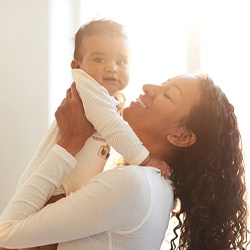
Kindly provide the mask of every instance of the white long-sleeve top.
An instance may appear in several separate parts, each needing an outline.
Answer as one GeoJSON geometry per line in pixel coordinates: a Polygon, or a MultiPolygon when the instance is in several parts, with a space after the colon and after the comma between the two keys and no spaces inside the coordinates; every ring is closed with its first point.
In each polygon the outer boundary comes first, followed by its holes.
{"type": "Polygon", "coordinates": [[[0,217],[0,246],[8,248],[21,248],[58,243],[58,250],[73,249],[104,249],[159,250],[168,224],[170,212],[173,208],[173,193],[170,181],[163,179],[158,169],[151,167],[129,166],[119,167],[100,173],[81,189],[58,201],[44,207],[45,203],[69,173],[76,166],[76,159],[59,146],[55,145],[41,164],[16,193],[0,217]]]}

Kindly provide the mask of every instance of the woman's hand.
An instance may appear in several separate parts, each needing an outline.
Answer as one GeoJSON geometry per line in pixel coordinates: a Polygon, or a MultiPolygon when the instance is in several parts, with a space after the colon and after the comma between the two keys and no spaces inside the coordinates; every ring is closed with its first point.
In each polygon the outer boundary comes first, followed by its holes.
{"type": "Polygon", "coordinates": [[[66,93],[66,98],[62,102],[55,113],[55,116],[59,130],[59,138],[57,144],[65,148],[68,152],[74,156],[81,150],[84,145],[86,141],[95,131],[93,125],[86,119],[81,99],[76,89],[75,83],[73,83],[66,93]]]}

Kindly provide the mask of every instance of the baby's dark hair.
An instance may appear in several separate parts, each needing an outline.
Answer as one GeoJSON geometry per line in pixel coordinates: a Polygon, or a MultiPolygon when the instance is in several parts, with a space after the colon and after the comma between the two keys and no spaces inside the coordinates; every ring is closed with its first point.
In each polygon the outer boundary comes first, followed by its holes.
{"type": "Polygon", "coordinates": [[[81,60],[83,55],[80,52],[81,46],[84,39],[88,37],[96,35],[103,34],[107,35],[111,37],[120,37],[126,40],[128,40],[128,38],[126,32],[125,26],[122,25],[112,20],[108,19],[100,19],[98,20],[93,20],[87,23],[80,27],[75,35],[74,40],[75,45],[74,54],[74,59],[79,60],[81,60]]]}

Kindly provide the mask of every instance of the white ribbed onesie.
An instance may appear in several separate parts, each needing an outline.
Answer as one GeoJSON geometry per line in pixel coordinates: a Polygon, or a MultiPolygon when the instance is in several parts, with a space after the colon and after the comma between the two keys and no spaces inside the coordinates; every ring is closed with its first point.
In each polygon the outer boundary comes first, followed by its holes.
{"type": "Polygon", "coordinates": [[[16,193],[0,217],[0,246],[8,248],[23,248],[44,245],[59,242],[58,250],[74,249],[91,250],[106,250],[110,249],[117,250],[159,250],[167,228],[170,213],[173,208],[173,192],[170,181],[161,177],[160,170],[152,167],[142,167],[133,165],[122,167],[118,167],[103,172],[94,177],[88,184],[70,195],[44,207],[44,205],[49,198],[60,185],[69,173],[76,165],[76,160],[65,150],[56,144],[41,164],[16,193]]]}
{"type": "MultiPolygon", "coordinates": [[[[61,193],[65,191],[66,195],[73,191],[78,190],[81,186],[85,184],[97,174],[103,171],[109,152],[109,145],[113,147],[119,154],[121,154],[128,163],[139,165],[149,154],[148,150],[143,146],[141,142],[127,122],[124,121],[117,111],[116,105],[119,103],[114,97],[110,96],[107,90],[84,71],[81,69],[72,69],[72,75],[76,84],[77,90],[82,100],[86,117],[94,126],[98,132],[88,139],[83,148],[76,156],[78,164],[69,176],[62,184],[64,191],[60,188],[56,190],[55,194],[61,193]]],[[[58,128],[55,120],[48,131],[26,169],[19,180],[18,189],[34,171],[39,165],[56,142],[58,134],[58,128]]]]}

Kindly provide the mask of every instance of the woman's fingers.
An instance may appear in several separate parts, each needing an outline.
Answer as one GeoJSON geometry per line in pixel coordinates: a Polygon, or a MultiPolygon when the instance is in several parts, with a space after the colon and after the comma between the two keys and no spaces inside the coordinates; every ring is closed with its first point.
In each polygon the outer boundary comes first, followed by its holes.
{"type": "Polygon", "coordinates": [[[79,95],[76,88],[76,84],[74,83],[72,83],[71,88],[71,93],[72,97],[79,99],[80,99],[79,95]]]}
{"type": "Polygon", "coordinates": [[[66,92],[66,98],[62,102],[55,113],[55,116],[59,130],[60,131],[58,141],[57,143],[63,147],[74,156],[82,148],[86,141],[94,132],[94,128],[92,124],[86,119],[85,114],[83,107],[82,101],[77,91],[75,83],[73,83],[70,88],[66,92]]]}
{"type": "Polygon", "coordinates": [[[63,99],[61,103],[62,106],[66,101],[68,101],[74,98],[75,99],[77,99],[81,101],[80,97],[76,89],[76,87],[75,83],[72,83],[71,87],[67,89],[66,93],[66,97],[64,98],[63,99]]]}
{"type": "Polygon", "coordinates": [[[66,98],[67,100],[71,99],[71,88],[69,88],[66,92],[66,98]]]}
{"type": "Polygon", "coordinates": [[[71,88],[71,99],[81,103],[82,106],[82,101],[78,92],[76,88],[76,84],[74,83],[72,84],[70,90],[71,88]]]}

